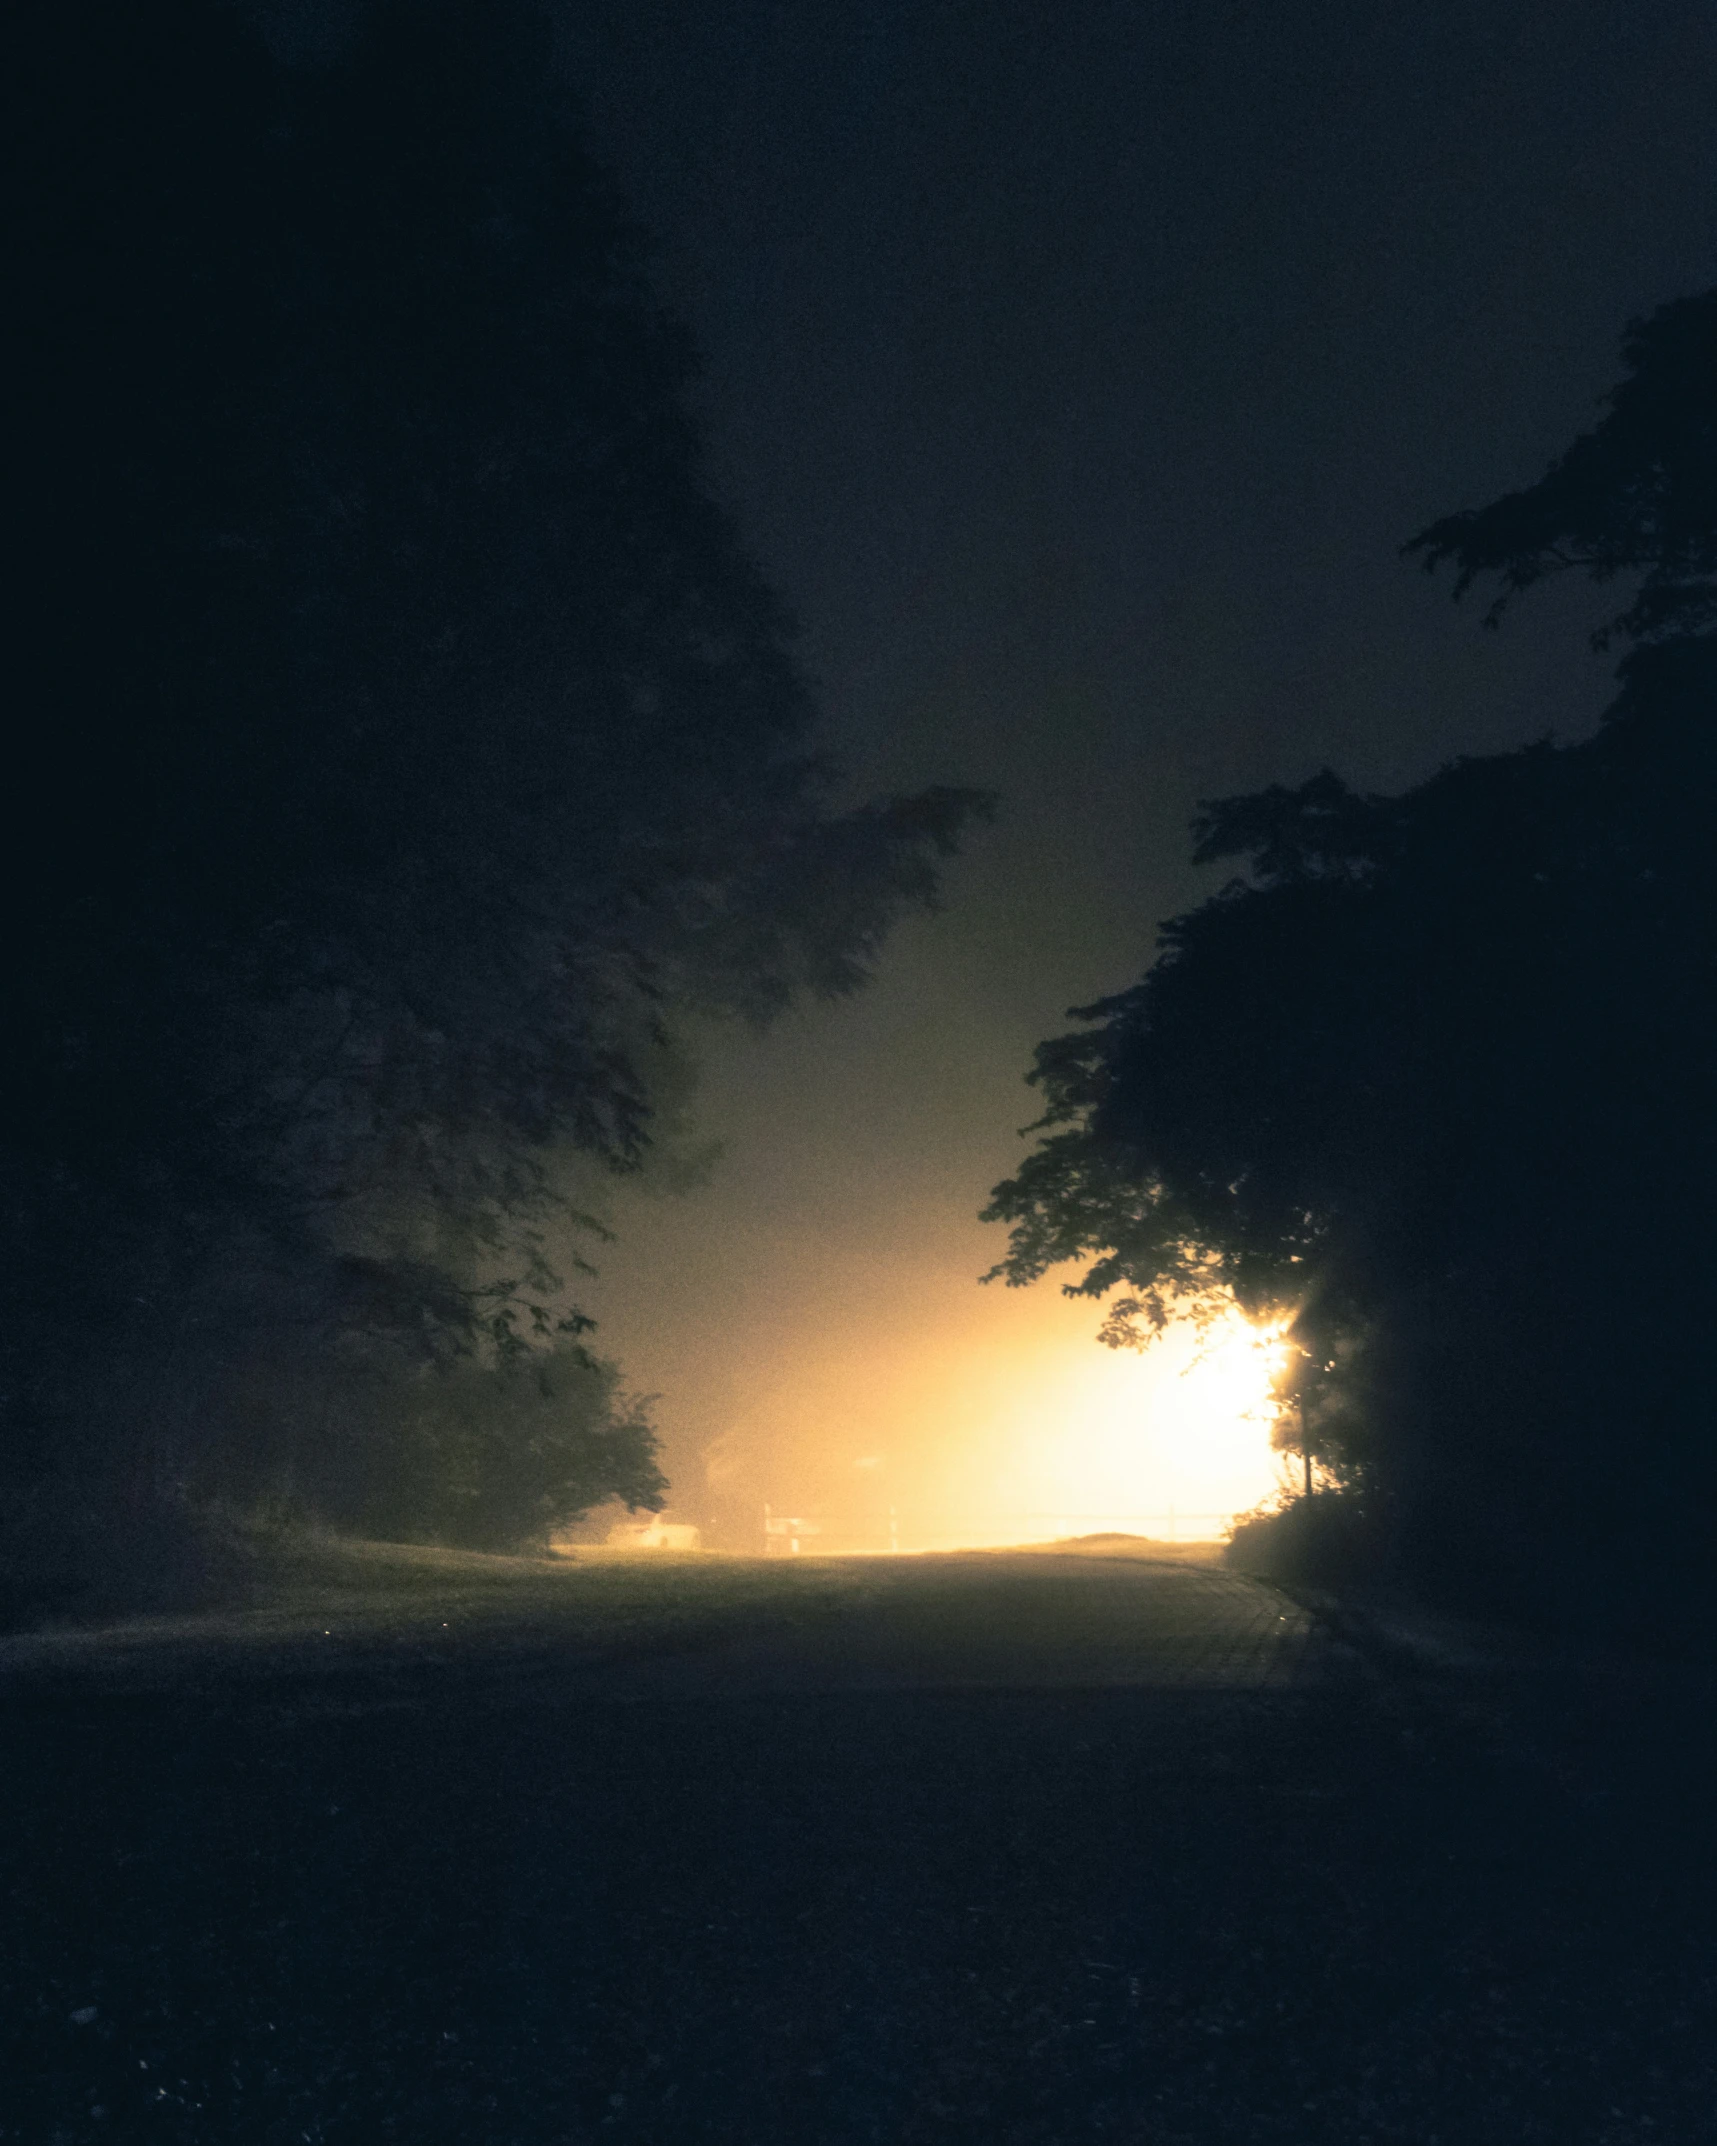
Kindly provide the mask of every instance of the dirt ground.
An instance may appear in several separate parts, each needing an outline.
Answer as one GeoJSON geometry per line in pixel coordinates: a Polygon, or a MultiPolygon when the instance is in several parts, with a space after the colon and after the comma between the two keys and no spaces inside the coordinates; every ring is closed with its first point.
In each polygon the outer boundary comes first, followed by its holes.
{"type": "Polygon", "coordinates": [[[1712,1696],[1697,1680],[1637,1664],[1329,1628],[1274,1591],[1197,1563],[1047,1554],[852,1561],[588,1560],[569,1568],[376,1556],[300,1572],[300,1593],[249,1613],[0,1642],[0,1801],[6,1845],[0,1960],[0,2139],[10,2142],[463,2142],[899,2146],[1080,2141],[1456,2146],[1717,2140],[1717,1887],[1709,1856],[1712,1696]]]}

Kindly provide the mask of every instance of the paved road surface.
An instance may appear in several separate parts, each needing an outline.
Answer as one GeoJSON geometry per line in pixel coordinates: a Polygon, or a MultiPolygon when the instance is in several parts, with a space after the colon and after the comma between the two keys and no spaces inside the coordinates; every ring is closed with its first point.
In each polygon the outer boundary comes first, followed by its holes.
{"type": "Polygon", "coordinates": [[[0,2139],[44,2146],[136,2141],[689,2146],[1042,2146],[1064,2141],[1564,2146],[1717,2139],[1707,1698],[1690,1687],[1545,1669],[1522,1686],[1469,1670],[1409,1677],[1333,1643],[1273,1592],[1202,1569],[971,1557],[759,1581],[740,1607],[598,1632],[549,1597],[377,1615],[153,1627],[114,1638],[0,1645],[8,1924],[0,1941],[0,2139]]]}
{"type": "Polygon", "coordinates": [[[489,1697],[555,1694],[569,1686],[623,1697],[837,1690],[1277,1687],[1351,1667],[1353,1658],[1280,1592],[1211,1564],[1161,1563],[1126,1557],[980,1552],[926,1557],[599,1563],[483,1591],[451,1585],[442,1596],[345,1595],[329,1607],[139,1619],[123,1625],[0,1638],[0,1691],[55,1684],[137,1692],[295,1684],[306,1676],[376,1701],[409,1692],[427,1701],[444,1681],[484,1680],[489,1697]]]}

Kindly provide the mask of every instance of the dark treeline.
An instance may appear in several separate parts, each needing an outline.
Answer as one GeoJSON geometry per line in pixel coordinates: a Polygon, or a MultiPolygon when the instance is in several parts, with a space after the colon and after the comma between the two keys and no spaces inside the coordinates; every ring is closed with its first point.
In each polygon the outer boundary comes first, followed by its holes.
{"type": "Polygon", "coordinates": [[[568,1281],[567,1161],[635,1169],[680,1078],[676,1028],[690,1014],[765,1020],[799,999],[855,988],[901,910],[925,903],[975,798],[944,791],[847,810],[807,738],[813,712],[783,616],[707,486],[687,399],[694,354],[650,292],[645,248],[581,140],[545,19],[523,0],[385,0],[332,59],[293,64],[220,0],[65,0],[14,41],[10,130],[21,157],[8,296],[19,331],[8,763],[0,863],[8,914],[0,1135],[5,1217],[0,1450],[12,1546],[119,1529],[157,1542],[187,1501],[285,1496],[332,1520],[469,1541],[522,1541],[606,1495],[660,1504],[652,1434],[590,1347],[568,1281]]]}
{"type": "Polygon", "coordinates": [[[1622,650],[1618,695],[1591,739],[1457,762],[1401,796],[1358,795],[1332,774],[1205,807],[1195,830],[1199,860],[1240,859],[1241,876],[1165,931],[1157,963],[1136,987],[1075,1014],[1084,1026],[1038,1051],[1044,1139],[988,1212],[1013,1226],[1004,1277],[1022,1283],[1069,1259],[1090,1263],[1075,1291],[1111,1298],[1106,1339],[1146,1337],[1173,1305],[1230,1288],[1250,1313],[1291,1320],[1290,1433],[1312,1446],[1328,1498],[1284,1514],[1251,1548],[1314,1570],[1386,1572],[1454,1598],[1681,1634],[1717,1629],[1717,1446],[1711,1334],[1717,1291],[1717,1020],[1717,293],[1670,304],[1628,333],[1624,377],[1597,424],[1533,488],[1429,528],[1408,551],[1499,591],[1490,619],[1547,574],[1573,572],[1626,583],[1627,605],[1597,639],[1622,650]]]}

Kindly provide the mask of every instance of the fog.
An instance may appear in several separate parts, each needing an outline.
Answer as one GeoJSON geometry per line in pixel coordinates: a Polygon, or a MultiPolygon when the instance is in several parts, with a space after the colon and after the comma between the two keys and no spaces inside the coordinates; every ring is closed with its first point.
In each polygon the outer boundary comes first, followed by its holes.
{"type": "Polygon", "coordinates": [[[712,1547],[758,1549],[763,1504],[816,1516],[831,1544],[883,1547],[893,1506],[901,1548],[989,1544],[1105,1530],[1207,1538],[1275,1487],[1277,1469],[1258,1366],[1236,1382],[1232,1357],[1186,1326],[1142,1353],[1096,1347],[1097,1305],[1065,1297],[1052,1280],[1026,1291],[977,1281],[1003,1250],[1003,1234],[975,1219],[987,1186],[1012,1165],[1032,1098],[1013,1067],[938,1058],[929,982],[897,963],[863,999],[762,1042],[736,1041],[712,1053],[697,1115],[728,1142],[703,1183],[686,1192],[633,1192],[614,1203],[617,1241],[595,1253],[600,1273],[586,1291],[602,1341],[638,1384],[658,1391],[673,1516],[698,1523],[712,1547]],[[815,1085],[790,1086],[791,1057],[819,1044],[826,1055],[815,1085]],[[870,1072],[888,1030],[900,1082],[875,1083],[870,1072]]]}
{"type": "MultiPolygon", "coordinates": [[[[1004,1246],[974,1215],[1021,1159],[1031,1049],[1076,1005],[1128,986],[1151,960],[1157,926],[1219,883],[1187,866],[1186,824],[1196,802],[1334,766],[1361,787],[1398,788],[1446,759],[1590,727],[1610,687],[1583,634],[1602,607],[1589,589],[1548,592],[1495,635],[1396,554],[1431,517],[1531,480],[1612,382],[1622,321],[1709,276],[1709,15],[1682,5],[1619,26],[1612,6],[1407,11],[1081,7],[1063,19],[1002,7],[976,36],[965,9],[699,10],[663,1],[568,12],[569,57],[602,149],[660,242],[659,272],[701,339],[714,466],[766,571],[796,607],[829,741],[863,791],[945,780],[994,786],[1001,813],[952,871],[946,915],[898,934],[864,998],[711,1050],[699,1119],[727,1148],[706,1187],[678,1202],[626,1199],[590,1299],[599,1342],[658,1403],[675,1508],[737,1545],[767,1498],[861,1509],[852,1461],[885,1452],[901,1515],[930,1540],[990,1536],[1016,1508],[1167,1511],[1172,1471],[1151,1456],[1172,1367],[1108,1361],[1092,1346],[1096,1308],[975,1284],[1004,1246]],[[1138,1394],[1139,1463],[1111,1466],[1092,1391],[1138,1394]]],[[[1190,1507],[1246,1506],[1271,1479],[1265,1458],[1233,1469],[1213,1451],[1206,1477],[1176,1479],[1190,1507]]]]}

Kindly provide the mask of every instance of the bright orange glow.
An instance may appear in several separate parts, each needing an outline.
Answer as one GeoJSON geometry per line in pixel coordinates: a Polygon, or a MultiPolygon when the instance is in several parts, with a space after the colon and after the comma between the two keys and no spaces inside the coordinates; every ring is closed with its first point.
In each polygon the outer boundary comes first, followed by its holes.
{"type": "Polygon", "coordinates": [[[1189,1322],[1174,1326],[1143,1352],[1106,1350],[1094,1343],[1095,1308],[1044,1293],[979,1297],[980,1326],[926,1334],[862,1357],[829,1334],[796,1334],[741,1420],[707,1450],[708,1484],[717,1493],[820,1516],[829,1546],[882,1546],[892,1525],[901,1548],[983,1546],[1113,1531],[1186,1541],[1219,1538],[1231,1516],[1259,1502],[1277,1483],[1271,1383],[1283,1360],[1280,1345],[1232,1312],[1202,1331],[1189,1322]]]}
{"type": "Polygon", "coordinates": [[[1276,1412],[1271,1385],[1284,1359],[1279,1344],[1232,1313],[1202,1333],[1189,1322],[1170,1329],[1143,1353],[1101,1351],[1082,1335],[1085,1354],[1045,1350],[1005,1408],[968,1439],[967,1515],[955,1532],[971,1542],[1037,1539],[1110,1530],[1184,1540],[1218,1537],[1231,1517],[1260,1500],[1276,1483],[1277,1461],[1269,1439],[1276,1412]]]}
{"type": "MultiPolygon", "coordinates": [[[[672,1521],[699,1524],[706,1546],[752,1553],[764,1546],[763,1510],[817,1522],[821,1548],[884,1549],[1007,1544],[1114,1530],[1183,1540],[1220,1538],[1228,1520],[1274,1490],[1278,1479],[1269,1385],[1276,1345],[1232,1312],[1203,1331],[1181,1322],[1143,1351],[1109,1351],[1095,1341],[1103,1307],[1061,1294],[1062,1273],[1026,1290],[976,1286],[1000,1248],[995,1232],[972,1217],[970,1188],[989,1163],[964,1162],[939,1194],[927,1149],[911,1170],[877,1170],[867,1147],[832,1149],[823,1117],[800,1127],[778,1112],[734,1147],[730,1199],[636,1202],[588,1297],[603,1351],[615,1355],[638,1390],[657,1394],[672,1521]]],[[[894,1103],[865,1091],[852,1097],[851,1121],[885,1146],[894,1103]]]]}
{"type": "MultiPolygon", "coordinates": [[[[1016,1074],[1041,1026],[1009,1028],[1006,1048],[949,1050],[949,1020],[961,986],[937,924],[912,954],[912,936],[872,991],[801,1028],[784,1023],[768,1044],[725,1047],[706,1062],[702,1109],[729,1146],[718,1178],[681,1201],[638,1191],[617,1215],[619,1241],[599,1249],[600,1277],[579,1300],[601,1322],[595,1339],[641,1393],[656,1393],[673,1520],[698,1524],[711,1548],[761,1550],[764,1511],[826,1522],[823,1545],[878,1549],[1017,1542],[1108,1530],[1209,1539],[1277,1486],[1280,1457],[1270,1448],[1269,1343],[1233,1314],[1204,1333],[1179,1325],[1144,1352],[1106,1350],[1095,1342],[1102,1306],[1060,1293],[1071,1266],[1026,1289],[976,1286],[1005,1243],[973,1210],[1009,1160],[995,1133],[1021,1102],[1016,1074]]],[[[975,1036],[1017,1010],[987,998],[970,1013],[975,1036]]]]}

